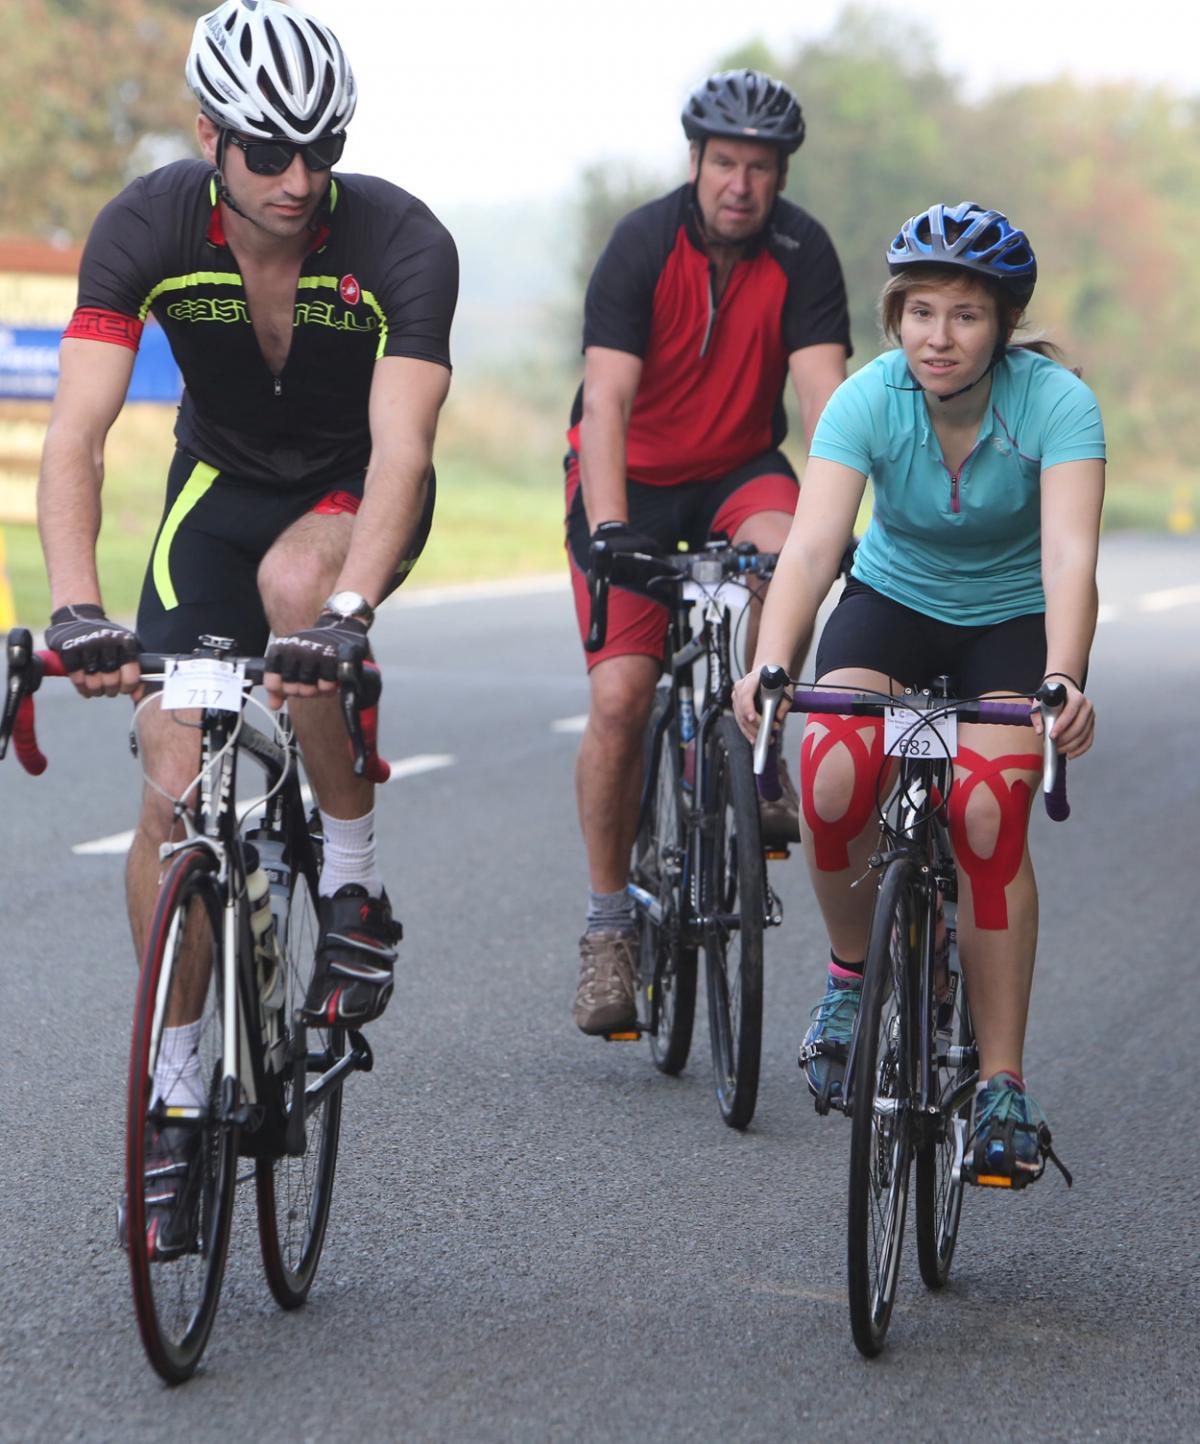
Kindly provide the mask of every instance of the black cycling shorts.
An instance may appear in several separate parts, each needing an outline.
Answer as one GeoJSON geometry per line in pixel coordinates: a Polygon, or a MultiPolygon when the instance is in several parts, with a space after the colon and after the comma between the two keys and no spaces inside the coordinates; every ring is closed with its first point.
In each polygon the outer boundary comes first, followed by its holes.
{"type": "MultiPolygon", "coordinates": [[[[164,511],[143,585],[136,627],[144,651],[185,654],[195,648],[202,634],[232,638],[242,655],[262,655],[271,632],[257,586],[258,566],[277,538],[307,512],[355,514],[363,496],[364,473],[334,484],[308,485],[295,489],[246,481],[226,474],[177,449],[169,473],[164,511]]],[[[385,596],[401,584],[421,553],[431,528],[436,488],[432,473],[425,507],[411,552],[403,559],[385,596]]]]}
{"type": "Polygon", "coordinates": [[[961,626],[928,617],[885,596],[851,576],[824,629],[817,651],[816,672],[819,680],[840,669],[863,668],[880,672],[907,687],[925,687],[940,674],[950,677],[952,694],[964,698],[1005,691],[1031,696],[1043,678],[1046,661],[1045,612],[1026,614],[994,624],[961,626]]]}

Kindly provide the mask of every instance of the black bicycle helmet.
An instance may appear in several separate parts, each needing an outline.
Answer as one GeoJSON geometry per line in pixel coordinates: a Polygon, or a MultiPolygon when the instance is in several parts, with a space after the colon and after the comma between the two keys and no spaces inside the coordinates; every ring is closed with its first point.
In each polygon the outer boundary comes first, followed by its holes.
{"type": "Polygon", "coordinates": [[[701,143],[710,138],[757,140],[777,145],[786,156],[795,152],[804,140],[805,126],[800,106],[790,89],[762,72],[750,69],[717,72],[692,91],[680,117],[688,140],[701,143]]]}
{"type": "Polygon", "coordinates": [[[1027,237],[1001,213],[966,200],[954,206],[937,204],[907,221],[888,247],[887,262],[892,275],[922,263],[962,267],[997,281],[1016,303],[1025,306],[1034,292],[1038,264],[1027,237]]]}

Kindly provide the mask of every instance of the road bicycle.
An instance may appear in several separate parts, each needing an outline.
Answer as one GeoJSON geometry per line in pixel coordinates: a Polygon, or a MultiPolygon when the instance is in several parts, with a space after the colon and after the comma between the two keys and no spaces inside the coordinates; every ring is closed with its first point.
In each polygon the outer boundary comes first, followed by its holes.
{"type": "MultiPolygon", "coordinates": [[[[268,1284],[279,1305],[290,1310],[304,1303],[322,1253],[336,1169],[344,1083],[351,1073],[372,1069],[371,1047],[354,1028],[306,1026],[299,1012],[314,966],[322,844],[318,812],[307,813],[296,744],[287,713],[274,714],[247,693],[265,672],[264,659],[237,656],[232,640],[205,636],[196,652],[185,657],[144,654],[137,661],[148,681],[162,681],[162,705],[198,732],[199,773],[173,807],[184,840],[163,845],[161,881],[138,981],[128,1080],[125,1194],[119,1210],[119,1232],[128,1253],[139,1331],[150,1362],[164,1380],[177,1384],[194,1373],[208,1340],[219,1301],[237,1182],[255,1180],[260,1248],[268,1284]],[[247,805],[238,801],[237,774],[240,759],[251,759],[264,772],[265,794],[247,805]],[[172,1213],[173,1233],[166,1236],[153,1189],[182,1175],[181,1200],[172,1213]],[[255,707],[270,727],[252,726],[245,714],[255,707]],[[238,1178],[238,1158],[252,1159],[251,1171],[238,1178]]],[[[56,653],[34,653],[28,630],[9,633],[0,759],[12,735],[20,761],[34,774],[46,768],[34,731],[33,696],[44,675],[64,675],[56,653]]],[[[378,671],[342,662],[338,683],[357,771],[382,782],[389,774],[374,745],[378,671]]]]}
{"type": "MultiPolygon", "coordinates": [[[[884,1344],[896,1293],[912,1162],[916,1163],[916,1235],[919,1269],[924,1283],[935,1291],[947,1282],[959,1231],[965,1184],[1018,1189],[1040,1177],[1049,1159],[1072,1181],[1052,1149],[1049,1128],[1042,1122],[1038,1136],[1040,1159],[1036,1172],[991,1171],[975,1157],[970,1129],[979,1062],[965,984],[958,960],[956,923],[957,877],[946,817],[959,722],[1032,726],[1029,698],[967,700],[950,697],[948,678],[938,677],[931,687],[897,696],[822,688],[796,688],[790,705],[799,712],[882,717],[892,730],[891,751],[899,756],[897,782],[880,809],[881,843],[868,862],[877,879],[859,1010],[846,1054],[841,1094],[824,1095],[824,1109],[838,1107],[852,1119],[847,1256],[851,1326],[855,1344],[866,1357],[877,1355],[884,1344]]],[[[1062,684],[1044,684],[1036,695],[1043,720],[1043,787],[1047,812],[1056,821],[1068,817],[1064,769],[1050,735],[1050,724],[1066,700],[1062,684]]],[[[760,677],[763,717],[754,765],[761,767],[778,706],[790,679],[779,668],[763,668],[760,677]]]]}
{"type": "MultiPolygon", "coordinates": [[[[608,1036],[621,1041],[648,1035],[654,1065],[667,1075],[681,1072],[692,1042],[699,953],[703,952],[716,1099],[726,1124],[744,1130],[755,1111],[761,1060],[764,929],[782,922],[782,907],[768,880],[751,752],[730,711],[734,623],[731,590],[766,584],[773,572],[776,556],[717,540],[700,552],[665,555],[612,552],[602,538],[592,544],[589,582],[592,618],[586,648],[598,651],[605,641],[609,584],[632,586],[663,602],[669,611],[664,682],[657,690],[645,738],[643,786],[628,889],[635,906],[639,943],[639,1015],[636,1029],[608,1036]],[[696,668],[704,669],[700,695],[696,691],[696,668]]],[[[785,849],[772,849],[770,856],[787,856],[785,849]]]]}

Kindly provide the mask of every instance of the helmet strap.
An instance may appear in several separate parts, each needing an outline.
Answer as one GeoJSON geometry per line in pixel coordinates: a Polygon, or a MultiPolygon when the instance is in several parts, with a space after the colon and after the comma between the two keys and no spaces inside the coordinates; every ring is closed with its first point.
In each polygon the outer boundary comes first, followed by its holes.
{"type": "Polygon", "coordinates": [[[216,150],[215,167],[218,198],[222,204],[252,224],[258,224],[239,207],[233,198],[225,182],[223,171],[223,165],[227,144],[228,129],[222,126],[219,131],[216,150]]]}
{"type": "Polygon", "coordinates": [[[936,397],[943,404],[969,391],[986,379],[1006,353],[1008,344],[1008,337],[1002,337],[998,339],[996,347],[986,369],[976,380],[948,395],[936,397]]]}

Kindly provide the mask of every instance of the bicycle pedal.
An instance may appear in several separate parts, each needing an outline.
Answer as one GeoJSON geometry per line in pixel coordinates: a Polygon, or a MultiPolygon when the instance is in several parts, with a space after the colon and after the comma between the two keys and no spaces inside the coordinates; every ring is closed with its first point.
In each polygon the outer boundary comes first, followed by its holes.
{"type": "Polygon", "coordinates": [[[968,1176],[968,1181],[972,1182],[981,1187],[991,1187],[1012,1189],[1016,1186],[1014,1178],[1003,1175],[994,1175],[982,1174],[972,1177],[968,1176]]]}
{"type": "Polygon", "coordinates": [[[790,849],[786,847],[781,849],[773,847],[764,847],[764,857],[769,861],[778,861],[787,860],[790,856],[790,849]]]}
{"type": "Polygon", "coordinates": [[[643,1031],[640,1026],[634,1029],[614,1031],[603,1035],[606,1041],[613,1042],[639,1042],[643,1031]]]}

